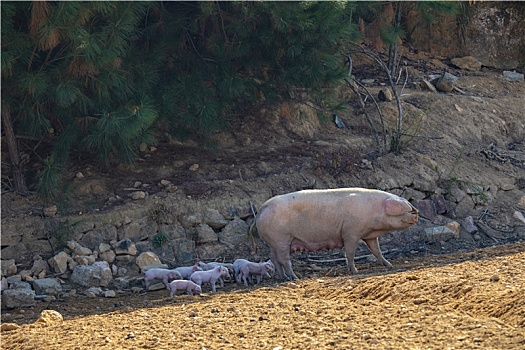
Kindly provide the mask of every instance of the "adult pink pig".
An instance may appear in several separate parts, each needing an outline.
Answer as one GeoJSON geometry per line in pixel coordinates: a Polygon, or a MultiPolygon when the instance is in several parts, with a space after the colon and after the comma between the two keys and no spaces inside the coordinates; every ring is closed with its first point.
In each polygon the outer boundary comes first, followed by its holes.
{"type": "Polygon", "coordinates": [[[255,225],[260,236],[271,248],[271,259],[281,279],[298,279],[291,267],[290,252],[299,251],[313,251],[345,247],[347,262],[350,273],[355,274],[357,270],[354,263],[355,252],[359,241],[363,240],[380,263],[386,266],[393,266],[383,257],[379,246],[378,237],[392,230],[404,230],[418,221],[418,210],[405,199],[383,191],[360,188],[343,188],[323,190],[307,190],[290,193],[274,197],[265,202],[257,214],[255,225]]]}

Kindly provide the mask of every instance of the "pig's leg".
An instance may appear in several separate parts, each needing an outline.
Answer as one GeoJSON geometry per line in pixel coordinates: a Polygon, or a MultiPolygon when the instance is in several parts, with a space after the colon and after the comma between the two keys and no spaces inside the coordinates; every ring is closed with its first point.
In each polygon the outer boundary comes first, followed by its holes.
{"type": "Polygon", "coordinates": [[[276,268],[278,269],[280,278],[282,280],[289,279],[293,280],[297,280],[298,278],[293,271],[291,262],[290,251],[290,247],[289,245],[284,249],[279,248],[275,250],[272,254],[272,262],[275,256],[274,266],[277,262],[276,268]],[[284,273],[282,272],[284,268],[284,273]]]}
{"type": "Polygon", "coordinates": [[[168,275],[164,275],[162,279],[164,284],[168,290],[170,289],[168,279],[168,275]]]}
{"type": "Polygon", "coordinates": [[[241,268],[240,274],[240,278],[244,283],[245,286],[248,286],[247,277],[247,276],[244,270],[242,269],[241,268]]]}
{"type": "Polygon", "coordinates": [[[280,281],[281,280],[285,280],[285,275],[284,277],[283,269],[282,265],[278,261],[276,252],[273,248],[271,251],[272,258],[271,256],[271,259],[279,276],[280,281]]]}
{"type": "Polygon", "coordinates": [[[354,260],[355,256],[355,254],[359,240],[357,240],[352,238],[350,239],[346,239],[344,240],[344,244],[347,262],[348,269],[351,274],[356,274],[359,272],[358,271],[355,266],[354,260]]]}
{"type": "Polygon", "coordinates": [[[212,292],[216,292],[216,281],[213,279],[211,280],[212,292]]]}
{"type": "Polygon", "coordinates": [[[392,267],[392,264],[385,259],[382,254],[379,246],[378,237],[375,238],[366,239],[362,239],[366,244],[371,252],[376,258],[383,266],[392,267]]]}

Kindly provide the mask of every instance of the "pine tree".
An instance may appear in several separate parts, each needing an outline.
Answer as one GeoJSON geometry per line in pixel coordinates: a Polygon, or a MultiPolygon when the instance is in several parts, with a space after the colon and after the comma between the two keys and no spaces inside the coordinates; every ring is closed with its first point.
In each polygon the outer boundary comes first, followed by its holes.
{"type": "Polygon", "coordinates": [[[106,166],[112,156],[123,157],[128,160],[132,159],[135,147],[140,142],[151,140],[147,132],[157,117],[149,95],[135,89],[134,79],[138,78],[134,67],[123,64],[128,56],[137,54],[133,41],[139,33],[139,24],[150,4],[137,2],[59,2],[53,3],[36,1],[31,3],[2,2],[2,101],[10,109],[16,134],[39,139],[46,139],[54,148],[48,157],[37,188],[42,196],[49,200],[55,199],[58,194],[59,170],[67,163],[70,152],[75,148],[93,151],[106,166]],[[49,137],[51,130],[55,140],[49,137]]]}
{"type": "Polygon", "coordinates": [[[262,96],[268,101],[286,98],[295,87],[308,88],[319,94],[340,80],[343,75],[344,42],[352,39],[355,32],[351,19],[356,4],[345,2],[300,2],[294,3],[260,2],[35,2],[30,3],[2,2],[2,101],[9,109],[15,135],[34,138],[36,143],[43,142],[52,147],[51,153],[41,155],[43,162],[37,189],[44,198],[54,200],[59,192],[60,177],[73,151],[82,156],[95,155],[105,167],[112,161],[132,161],[139,142],[153,143],[155,130],[167,131],[179,137],[206,138],[210,132],[227,126],[232,116],[259,102],[262,96]]]}

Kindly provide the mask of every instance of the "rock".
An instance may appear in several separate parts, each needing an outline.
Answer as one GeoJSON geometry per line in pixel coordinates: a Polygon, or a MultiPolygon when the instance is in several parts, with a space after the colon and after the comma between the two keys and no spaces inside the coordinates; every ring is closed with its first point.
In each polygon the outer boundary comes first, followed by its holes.
{"type": "Polygon", "coordinates": [[[48,273],[51,269],[46,261],[41,258],[36,260],[33,263],[33,267],[31,267],[31,272],[33,276],[37,276],[44,272],[44,275],[48,273]]]}
{"type": "Polygon", "coordinates": [[[20,231],[12,232],[14,231],[9,231],[3,228],[1,234],[2,234],[1,239],[2,246],[10,246],[14,245],[18,243],[22,240],[22,234],[20,231]]]}
{"type": "Polygon", "coordinates": [[[31,270],[23,270],[18,273],[21,276],[22,280],[27,282],[31,282],[35,279],[32,276],[32,274],[31,270]]]}
{"type": "Polygon", "coordinates": [[[118,265],[122,265],[124,262],[125,264],[133,262],[135,260],[135,256],[127,254],[116,255],[116,261],[121,263],[118,265]]]}
{"type": "Polygon", "coordinates": [[[172,183],[172,182],[168,180],[163,179],[160,181],[160,185],[164,187],[166,187],[173,184],[172,183]]]}
{"type": "Polygon", "coordinates": [[[513,82],[516,81],[524,81],[524,74],[518,73],[514,71],[503,71],[503,76],[505,79],[505,80],[513,82]]]}
{"type": "MultiPolygon", "coordinates": [[[[2,271],[4,271],[3,268],[4,261],[14,259],[18,259],[22,256],[26,256],[31,253],[29,252],[27,247],[25,243],[20,242],[13,245],[11,245],[5,248],[1,249],[1,256],[3,260],[2,261],[2,271]]],[[[3,243],[3,229],[2,227],[2,245],[3,243]]],[[[2,275],[4,275],[3,272],[2,275]]]]}
{"type": "Polygon", "coordinates": [[[54,310],[43,310],[41,313],[40,318],[34,323],[46,326],[61,324],[63,321],[63,316],[58,312],[54,310]]]}
{"type": "Polygon", "coordinates": [[[133,187],[136,188],[140,188],[142,186],[142,182],[140,181],[135,181],[133,187]]]}
{"type": "Polygon", "coordinates": [[[145,220],[137,220],[130,223],[119,228],[117,234],[119,239],[128,238],[134,242],[138,242],[146,239],[150,236],[154,235],[157,229],[157,223],[149,223],[145,220]]]}
{"type": "Polygon", "coordinates": [[[57,211],[57,207],[56,205],[52,205],[52,206],[47,207],[43,209],[43,215],[46,217],[52,217],[56,215],[57,211]]]}
{"type": "Polygon", "coordinates": [[[155,253],[151,252],[143,252],[136,258],[135,262],[138,266],[142,272],[146,271],[145,268],[149,266],[153,266],[157,265],[158,266],[162,265],[162,264],[159,258],[155,253]]]}
{"type": "Polygon", "coordinates": [[[423,79],[422,82],[422,86],[423,88],[428,90],[432,92],[437,92],[437,90],[435,86],[427,80],[423,79]]]}
{"type": "MultiPolygon", "coordinates": [[[[196,255],[203,259],[216,259],[219,257],[224,256],[228,251],[232,251],[227,246],[218,242],[204,244],[196,247],[196,255]]],[[[242,255],[246,252],[241,252],[242,255]]]]}
{"type": "Polygon", "coordinates": [[[525,208],[525,195],[521,197],[519,203],[518,201],[518,205],[525,208]]]}
{"type": "Polygon", "coordinates": [[[21,276],[19,275],[14,275],[12,276],[8,276],[6,279],[9,285],[10,284],[17,282],[21,282],[22,280],[21,276]]]}
{"type": "Polygon", "coordinates": [[[465,196],[458,204],[455,209],[455,210],[457,217],[465,217],[471,215],[475,215],[475,205],[471,197],[469,196],[465,196]]]}
{"type": "Polygon", "coordinates": [[[416,200],[412,203],[418,210],[420,214],[420,216],[429,220],[433,220],[436,216],[437,214],[435,205],[433,201],[429,199],[425,199],[423,200],[416,200]]]}
{"type": "Polygon", "coordinates": [[[134,287],[131,288],[131,292],[135,294],[140,293],[145,290],[143,289],[145,288],[139,287],[134,286],[134,287]]]}
{"type": "Polygon", "coordinates": [[[343,121],[335,114],[333,114],[334,123],[335,123],[338,128],[345,128],[345,125],[343,121]]]}
{"type": "Polygon", "coordinates": [[[53,295],[46,295],[42,300],[42,301],[47,302],[55,301],[56,299],[57,298],[53,295]]]}
{"type": "Polygon", "coordinates": [[[184,264],[191,262],[195,254],[195,242],[190,239],[176,239],[170,241],[170,242],[174,255],[179,263],[184,264]]]}
{"type": "Polygon", "coordinates": [[[439,194],[439,195],[436,194],[431,197],[433,203],[434,203],[436,210],[437,214],[443,214],[447,212],[448,211],[448,207],[447,202],[444,197],[444,196],[439,194]]]}
{"type": "Polygon", "coordinates": [[[66,246],[72,251],[78,247],[79,245],[80,247],[79,243],[73,240],[71,240],[66,242],[66,246]]]}
{"type": "Polygon", "coordinates": [[[13,308],[32,307],[36,305],[35,297],[35,293],[33,290],[23,289],[7,289],[2,294],[2,304],[7,308],[13,308]]]}
{"type": "Polygon", "coordinates": [[[458,78],[453,75],[447,72],[443,72],[441,76],[437,81],[435,85],[437,90],[447,93],[451,92],[452,91],[454,87],[454,83],[456,79],[458,78]]]}
{"type": "Polygon", "coordinates": [[[0,294],[1,292],[2,291],[8,289],[8,283],[6,278],[4,277],[1,278],[0,289],[0,294]]]}
{"type": "Polygon", "coordinates": [[[217,234],[214,231],[211,227],[205,224],[199,224],[196,228],[197,237],[196,241],[200,244],[210,243],[213,242],[217,242],[218,238],[217,234]]]}
{"type": "Polygon", "coordinates": [[[436,172],[438,171],[438,166],[437,162],[430,158],[429,156],[425,155],[418,155],[419,164],[420,163],[424,165],[430,169],[436,172]]]}
{"type": "Polygon", "coordinates": [[[74,270],[74,268],[79,264],[72,259],[68,261],[68,269],[72,271],[74,270]]]}
{"type": "Polygon", "coordinates": [[[218,210],[212,209],[208,209],[205,215],[204,216],[204,223],[214,229],[221,229],[226,226],[228,222],[224,217],[218,210]]]}
{"type": "Polygon", "coordinates": [[[104,261],[100,261],[95,263],[92,265],[79,265],[75,267],[71,276],[70,281],[74,283],[84,287],[99,286],[106,287],[110,285],[113,279],[111,270],[108,263],[104,261]]]}
{"type": "Polygon", "coordinates": [[[92,254],[93,253],[92,250],[86,247],[84,247],[80,245],[78,245],[73,251],[72,256],[73,258],[78,255],[83,256],[87,256],[92,254]]]}
{"type": "Polygon", "coordinates": [[[87,289],[86,292],[91,293],[92,293],[96,296],[98,296],[102,294],[103,293],[102,288],[98,287],[91,287],[87,289]]]}
{"type": "Polygon", "coordinates": [[[389,102],[393,100],[393,97],[392,92],[390,89],[386,88],[387,89],[381,89],[378,94],[378,96],[379,100],[385,102],[389,102]]]}
{"type": "Polygon", "coordinates": [[[57,295],[63,290],[62,285],[54,278],[46,278],[42,279],[38,279],[33,281],[33,287],[34,289],[36,294],[57,295]]]}
{"type": "Polygon", "coordinates": [[[116,255],[114,251],[113,250],[109,250],[99,254],[99,259],[100,259],[109,263],[110,264],[114,262],[116,257],[116,255]]]}
{"type": "Polygon", "coordinates": [[[184,229],[190,229],[202,223],[202,219],[198,216],[193,214],[188,214],[186,215],[182,215],[179,220],[184,229]]]}
{"type": "Polygon", "coordinates": [[[363,79],[361,82],[364,84],[371,84],[375,82],[375,79],[363,79]]]}
{"type": "Polygon", "coordinates": [[[426,242],[432,242],[447,241],[455,237],[455,232],[449,228],[445,226],[439,226],[435,227],[427,228],[425,230],[426,242]]]}
{"type": "Polygon", "coordinates": [[[109,244],[105,243],[100,243],[98,247],[99,254],[100,253],[106,252],[110,250],[111,250],[111,246],[109,244]]]}
{"type": "Polygon", "coordinates": [[[14,259],[11,259],[7,260],[1,260],[1,275],[4,276],[11,276],[17,273],[17,268],[14,259]]]}
{"type": "Polygon", "coordinates": [[[137,250],[134,243],[129,238],[125,238],[121,240],[115,245],[114,251],[115,250],[115,255],[136,255],[138,251],[137,250]]]}
{"type": "Polygon", "coordinates": [[[455,186],[450,189],[450,196],[451,196],[450,200],[457,203],[461,202],[467,195],[466,193],[457,187],[456,188],[455,186]]]}
{"type": "Polygon", "coordinates": [[[106,290],[108,291],[104,291],[103,296],[106,298],[115,298],[116,296],[116,292],[113,290],[106,290]]]}
{"type": "Polygon", "coordinates": [[[17,324],[13,323],[2,323],[1,326],[0,330],[1,332],[8,331],[16,330],[20,328],[21,327],[17,324]]]}
{"type": "Polygon", "coordinates": [[[41,239],[32,241],[26,243],[27,249],[31,252],[39,252],[39,254],[52,256],[50,255],[54,254],[54,252],[52,247],[48,240],[47,239],[41,240],[43,239],[41,239]]]}
{"type": "Polygon", "coordinates": [[[240,243],[249,242],[250,237],[247,234],[248,230],[248,226],[242,219],[236,218],[228,224],[218,235],[218,239],[221,243],[225,244],[233,249],[240,243]]]}
{"type": "MultiPolygon", "coordinates": [[[[74,235],[82,234],[94,229],[95,225],[95,223],[91,222],[76,222],[71,228],[73,232],[74,235]]],[[[74,241],[70,241],[67,243],[72,242],[74,246],[69,249],[74,249],[77,243],[74,241]]]]}
{"type": "Polygon", "coordinates": [[[68,268],[68,261],[72,258],[68,254],[62,251],[53,257],[49,259],[48,260],[49,265],[54,269],[55,273],[60,274],[66,272],[68,268]]]}
{"type": "Polygon", "coordinates": [[[128,289],[130,285],[130,281],[128,278],[124,277],[116,277],[114,280],[113,286],[117,289],[119,290],[128,289]]]}
{"type": "Polygon", "coordinates": [[[445,226],[454,232],[454,236],[455,238],[459,238],[460,232],[460,225],[458,222],[454,221],[453,221],[449,223],[445,225],[445,226]]]}
{"type": "Polygon", "coordinates": [[[92,265],[96,260],[96,258],[92,255],[88,256],[77,256],[73,259],[77,264],[82,265],[92,265]]]}
{"type": "Polygon", "coordinates": [[[119,267],[117,271],[117,276],[121,277],[126,275],[128,272],[128,270],[127,269],[123,267],[119,267]]]}
{"type": "Polygon", "coordinates": [[[461,226],[470,234],[474,234],[478,232],[478,228],[475,226],[472,215],[467,217],[466,216],[462,222],[461,221],[461,226]]]}
{"type": "Polygon", "coordinates": [[[85,233],[79,240],[82,245],[91,249],[94,250],[103,242],[109,242],[117,239],[117,228],[113,225],[105,225],[96,228],[85,233]]]}
{"type": "Polygon", "coordinates": [[[148,291],[154,291],[159,290],[166,289],[166,285],[165,287],[164,283],[160,282],[160,283],[153,284],[149,286],[148,291]]]}
{"type": "Polygon", "coordinates": [[[130,196],[133,200],[142,200],[146,198],[146,192],[142,191],[135,191],[137,192],[133,192],[130,196]]]}
{"type": "Polygon", "coordinates": [[[79,171],[80,172],[77,172],[75,176],[77,179],[81,179],[85,177],[84,176],[83,173],[79,171]]]}
{"type": "Polygon", "coordinates": [[[195,172],[199,169],[199,164],[194,164],[190,166],[189,169],[190,171],[195,172]]]}
{"type": "Polygon", "coordinates": [[[21,289],[32,290],[31,284],[27,282],[17,281],[11,283],[11,289],[21,289]]]}
{"type": "Polygon", "coordinates": [[[521,212],[516,210],[513,214],[513,218],[515,218],[517,220],[523,222],[521,223],[525,223],[525,218],[523,214],[521,212]]]}
{"type": "Polygon", "coordinates": [[[464,70],[475,71],[479,71],[481,68],[482,64],[475,57],[471,56],[464,56],[466,57],[456,58],[451,59],[451,63],[459,68],[464,70]]]}

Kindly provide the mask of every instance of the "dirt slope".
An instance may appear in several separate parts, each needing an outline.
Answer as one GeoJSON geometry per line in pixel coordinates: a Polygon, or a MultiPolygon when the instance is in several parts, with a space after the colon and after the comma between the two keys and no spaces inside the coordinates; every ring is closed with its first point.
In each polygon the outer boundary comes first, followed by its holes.
{"type": "Polygon", "coordinates": [[[123,294],[114,299],[78,300],[55,301],[9,318],[19,323],[34,322],[42,308],[56,310],[64,316],[63,322],[38,322],[24,325],[15,330],[2,332],[2,349],[92,349],[97,348],[122,349],[286,349],[522,349],[525,345],[525,244],[522,243],[464,253],[394,261],[394,269],[389,271],[374,264],[360,266],[361,275],[349,277],[342,267],[322,268],[313,273],[297,261],[298,270],[310,276],[297,282],[277,283],[267,280],[261,285],[247,287],[227,284],[214,295],[206,285],[201,296],[178,295],[173,298],[164,290],[137,295],[123,294]]]}

